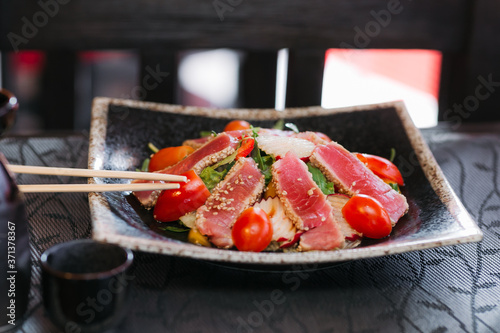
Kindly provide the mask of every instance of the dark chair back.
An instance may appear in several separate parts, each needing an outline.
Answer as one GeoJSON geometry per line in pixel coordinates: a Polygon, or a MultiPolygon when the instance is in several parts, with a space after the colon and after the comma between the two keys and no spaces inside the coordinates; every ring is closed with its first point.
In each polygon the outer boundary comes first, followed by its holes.
{"type": "MultiPolygon", "coordinates": [[[[224,47],[245,51],[246,55],[241,74],[242,99],[241,105],[245,107],[274,107],[276,51],[282,48],[290,48],[287,90],[287,106],[320,105],[325,50],[329,48],[358,48],[433,49],[443,52],[443,59],[439,103],[441,120],[448,120],[457,115],[465,121],[500,119],[500,113],[495,111],[500,103],[500,60],[500,38],[496,35],[500,30],[500,21],[496,18],[500,10],[500,2],[491,0],[445,0],[441,1],[381,0],[342,1],[300,0],[247,1],[239,0],[141,0],[113,0],[109,1],[87,0],[44,0],[36,1],[19,0],[0,2],[0,51],[28,49],[47,50],[49,55],[47,66],[53,70],[46,86],[53,111],[58,121],[70,123],[71,114],[62,117],[62,112],[73,105],[75,52],[79,50],[139,49],[143,68],[159,65],[175,70],[177,51],[202,48],[211,49],[224,47]]],[[[168,87],[162,86],[163,91],[149,94],[148,100],[175,103],[176,76],[172,74],[168,79],[168,87]]]]}

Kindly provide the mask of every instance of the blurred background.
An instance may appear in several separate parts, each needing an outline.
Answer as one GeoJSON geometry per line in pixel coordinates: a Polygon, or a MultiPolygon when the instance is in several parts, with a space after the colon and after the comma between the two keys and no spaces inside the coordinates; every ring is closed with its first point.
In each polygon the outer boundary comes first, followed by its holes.
{"type": "MultiPolygon", "coordinates": [[[[324,55],[323,78],[321,90],[321,107],[332,108],[400,100],[404,100],[411,116],[417,126],[422,128],[436,126],[438,119],[438,99],[442,57],[441,52],[432,50],[328,49],[324,55]]],[[[244,107],[241,96],[240,77],[245,56],[244,52],[228,49],[181,51],[176,57],[177,67],[160,69],[162,78],[176,78],[175,100],[177,104],[226,108],[235,107],[244,107]]],[[[78,53],[74,66],[74,109],[73,128],[79,130],[89,130],[92,99],[97,96],[142,100],[150,100],[147,89],[139,89],[138,83],[144,73],[141,65],[139,52],[131,50],[121,51],[112,50],[108,51],[83,51],[78,53]]],[[[43,109],[48,105],[44,99],[44,86],[49,75],[46,56],[44,51],[29,50],[16,52],[4,52],[3,80],[4,87],[16,93],[20,103],[17,120],[11,134],[33,134],[48,129],[54,129],[54,124],[47,123],[49,110],[43,109]]],[[[286,107],[286,88],[288,61],[288,49],[281,49],[276,56],[276,67],[275,108],[280,109],[286,107]]],[[[162,81],[155,90],[161,90],[162,81]]],[[[151,71],[158,70],[151,67],[151,71]]]]}
{"type": "Polygon", "coordinates": [[[435,126],[438,121],[451,122],[455,127],[465,122],[487,122],[500,120],[500,37],[499,2],[492,0],[399,1],[395,0],[335,1],[311,0],[256,0],[249,2],[238,0],[162,0],[108,0],[64,0],[14,1],[0,0],[0,84],[18,96],[20,107],[16,126],[11,133],[27,134],[50,130],[89,130],[92,98],[99,96],[195,106],[257,108],[282,108],[318,105],[329,108],[403,100],[416,125],[421,128],[435,126]]]}

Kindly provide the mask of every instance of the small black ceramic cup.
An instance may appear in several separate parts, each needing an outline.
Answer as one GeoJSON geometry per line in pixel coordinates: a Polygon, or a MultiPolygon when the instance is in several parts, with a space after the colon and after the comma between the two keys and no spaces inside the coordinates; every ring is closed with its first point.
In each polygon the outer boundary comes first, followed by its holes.
{"type": "Polygon", "coordinates": [[[41,255],[43,299],[45,307],[53,323],[66,333],[103,332],[110,331],[120,323],[128,311],[130,288],[134,277],[131,273],[131,265],[133,261],[133,255],[132,251],[113,244],[103,243],[88,239],[81,239],[55,245],[41,255]]]}

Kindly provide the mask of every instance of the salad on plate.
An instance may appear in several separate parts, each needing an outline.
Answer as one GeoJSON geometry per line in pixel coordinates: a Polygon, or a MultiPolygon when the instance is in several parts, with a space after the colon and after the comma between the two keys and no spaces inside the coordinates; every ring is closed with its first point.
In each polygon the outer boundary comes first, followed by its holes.
{"type": "MultiPolygon", "coordinates": [[[[405,185],[401,174],[391,159],[369,154],[349,151],[323,133],[310,131],[299,132],[295,125],[278,122],[276,128],[256,128],[244,120],[230,121],[221,133],[210,132],[200,137],[185,140],[181,146],[158,149],[151,144],[152,155],[142,165],[143,171],[182,175],[186,176],[189,181],[180,184],[180,189],[157,191],[142,191],[133,193],[143,207],[152,210],[154,219],[168,227],[188,233],[188,241],[199,245],[243,251],[327,251],[358,246],[363,237],[378,239],[388,237],[396,223],[408,210],[408,203],[399,188],[405,185]]],[[[144,180],[134,180],[134,182],[149,182],[144,180]]]]}

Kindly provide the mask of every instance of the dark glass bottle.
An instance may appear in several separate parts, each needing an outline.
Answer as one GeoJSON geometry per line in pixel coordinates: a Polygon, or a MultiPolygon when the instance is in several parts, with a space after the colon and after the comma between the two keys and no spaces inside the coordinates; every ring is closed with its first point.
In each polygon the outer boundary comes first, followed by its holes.
{"type": "Polygon", "coordinates": [[[6,132],[14,123],[16,114],[18,107],[18,102],[16,97],[10,92],[4,89],[0,89],[0,135],[6,132]]]}

